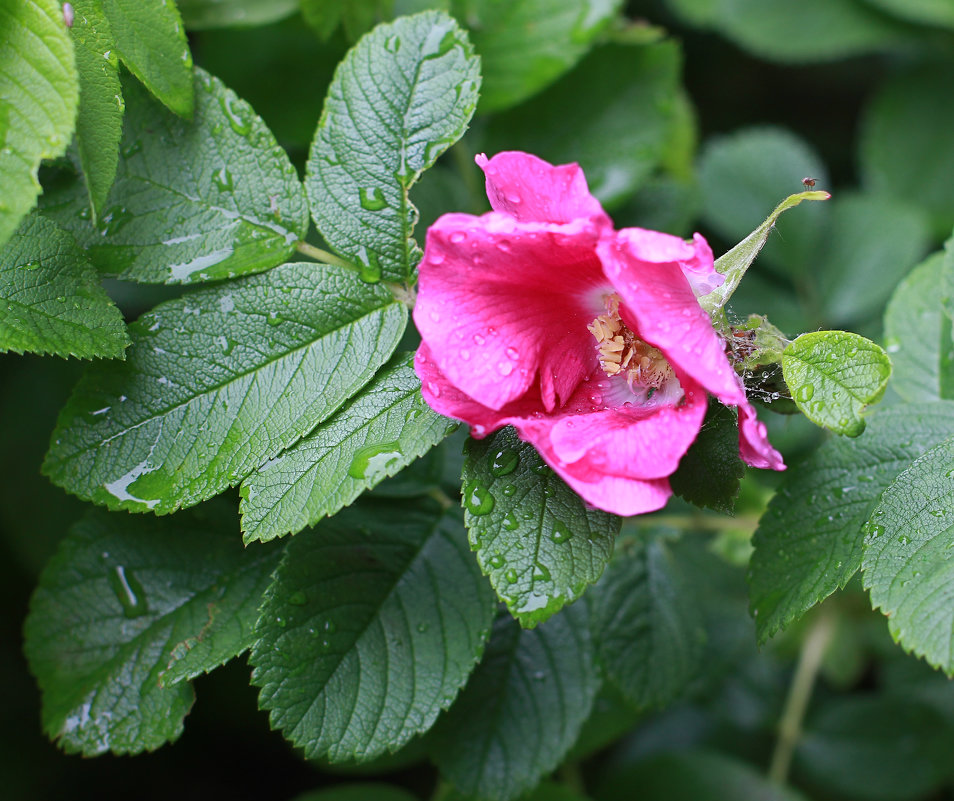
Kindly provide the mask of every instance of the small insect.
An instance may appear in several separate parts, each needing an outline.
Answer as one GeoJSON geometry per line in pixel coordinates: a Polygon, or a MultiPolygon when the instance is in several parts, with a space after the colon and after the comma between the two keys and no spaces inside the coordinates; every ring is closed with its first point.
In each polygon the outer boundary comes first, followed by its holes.
{"type": "Polygon", "coordinates": [[[816,178],[806,177],[802,179],[803,186],[807,189],[811,189],[815,186],[816,178]]]}
{"type": "Polygon", "coordinates": [[[63,19],[67,28],[72,28],[74,20],[74,10],[72,4],[68,2],[64,2],[62,9],[63,19]]]}

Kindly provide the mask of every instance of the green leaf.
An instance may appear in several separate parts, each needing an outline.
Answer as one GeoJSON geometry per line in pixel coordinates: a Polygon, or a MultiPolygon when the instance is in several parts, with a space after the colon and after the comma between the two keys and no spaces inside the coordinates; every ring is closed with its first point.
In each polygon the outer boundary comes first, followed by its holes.
{"type": "Polygon", "coordinates": [[[954,199],[946,176],[954,172],[954,148],[950,147],[949,133],[954,125],[954,104],[948,102],[954,71],[952,65],[932,63],[896,75],[888,79],[873,96],[863,116],[859,148],[863,181],[875,191],[910,202],[930,215],[934,234],[939,237],[949,237],[954,219],[954,199]]]}
{"type": "Polygon", "coordinates": [[[946,282],[954,271],[954,262],[939,252],[915,268],[896,288],[887,306],[884,317],[885,350],[891,355],[893,370],[890,388],[905,401],[914,402],[954,398],[954,362],[951,318],[945,313],[946,282]]]}
{"type": "Polygon", "coordinates": [[[312,214],[319,231],[334,249],[359,265],[366,280],[407,281],[421,256],[412,232],[418,215],[407,195],[412,183],[464,132],[476,106],[480,82],[479,63],[465,34],[449,16],[439,12],[427,12],[377,27],[352,49],[338,68],[328,94],[309,157],[305,183],[312,214]]]}
{"type": "Polygon", "coordinates": [[[786,481],[772,500],[753,538],[755,549],[749,568],[751,607],[756,620],[759,642],[763,642],[837,589],[845,586],[861,565],[863,536],[862,528],[879,496],[912,461],[925,451],[954,433],[954,403],[941,402],[905,405],[883,410],[871,416],[864,435],[857,439],[832,439],[786,476],[786,481]]]}
{"type": "Polygon", "coordinates": [[[124,363],[98,364],[84,376],[61,414],[43,470],[53,481],[78,496],[117,509],[165,513],[199,502],[233,485],[327,418],[372,377],[376,369],[390,357],[406,325],[407,311],[385,290],[366,286],[349,270],[311,264],[287,264],[263,274],[200,290],[160,305],[130,326],[133,344],[124,363]]]}
{"type": "Polygon", "coordinates": [[[632,801],[634,788],[638,788],[638,801],[671,801],[675,799],[691,799],[695,801],[725,801],[729,799],[751,801],[808,801],[800,793],[772,782],[745,761],[719,754],[693,750],[654,756],[640,761],[625,769],[611,774],[609,782],[605,780],[597,786],[596,797],[602,801],[632,801]]]}
{"type": "Polygon", "coordinates": [[[497,111],[514,106],[544,88],[570,69],[583,58],[617,15],[623,0],[526,0],[519,2],[504,0],[458,0],[454,3],[455,13],[471,31],[475,48],[480,57],[484,82],[480,107],[482,112],[497,111]]]}
{"type": "Polygon", "coordinates": [[[891,362],[884,350],[874,343],[856,334],[840,331],[818,331],[801,335],[786,347],[782,354],[782,365],[784,378],[799,409],[813,422],[838,434],[857,437],[865,429],[865,421],[862,415],[866,407],[880,399],[884,392],[891,374],[891,362]]]}
{"type": "Polygon", "coordinates": [[[868,3],[878,8],[902,18],[917,23],[954,28],[954,5],[948,0],[864,0],[868,3]]]}
{"type": "Polygon", "coordinates": [[[216,0],[177,0],[177,5],[185,26],[191,30],[225,27],[250,27],[264,25],[278,21],[294,13],[298,7],[298,0],[230,0],[226,3],[216,0]]]}
{"type": "Polygon", "coordinates": [[[327,41],[337,28],[341,20],[344,0],[300,0],[301,12],[305,21],[315,32],[321,41],[327,41]]]}
{"type": "MultiPolygon", "coordinates": [[[[520,801],[591,801],[589,797],[581,794],[565,785],[559,784],[554,781],[544,781],[529,793],[520,797],[520,801]]],[[[475,801],[473,796],[463,794],[451,786],[445,784],[434,797],[433,801],[475,801]]],[[[377,799],[368,799],[368,801],[377,801],[377,799]]],[[[354,801],[363,801],[361,798],[354,801]]]]}
{"type": "Polygon", "coordinates": [[[100,0],[76,0],[74,23],[71,30],[74,44],[81,97],[76,124],[77,148],[89,197],[93,222],[98,221],[106,206],[107,196],[116,174],[125,105],[119,78],[118,58],[112,53],[113,37],[100,0]]]}
{"type": "Polygon", "coordinates": [[[0,187],[0,246],[10,238],[22,219],[34,205],[41,188],[36,177],[41,160],[56,158],[65,152],[73,130],[78,102],[78,81],[72,48],[59,4],[53,0],[5,0],[0,7],[0,187]]]}
{"type": "Polygon", "coordinates": [[[888,801],[900,801],[926,798],[939,788],[949,774],[951,734],[942,717],[923,704],[882,696],[856,695],[852,697],[828,700],[807,720],[795,754],[793,769],[800,782],[821,788],[827,793],[840,798],[884,799],[888,801]]]}
{"type": "Polygon", "coordinates": [[[43,728],[65,751],[94,755],[108,750],[121,754],[152,750],[178,737],[193,700],[193,690],[185,680],[210,670],[248,649],[258,606],[279,552],[271,547],[244,552],[237,540],[233,513],[224,505],[186,513],[168,521],[93,511],[72,528],[40,578],[25,626],[25,653],[43,693],[43,728]]]}
{"type": "Polygon", "coordinates": [[[736,414],[728,408],[716,402],[711,402],[705,420],[695,440],[680,462],[679,467],[669,479],[673,492],[691,503],[727,513],[732,513],[745,467],[739,455],[739,434],[736,414]]]}
{"type": "Polygon", "coordinates": [[[97,230],[90,225],[84,199],[75,190],[52,195],[44,203],[44,211],[75,234],[99,269],[128,279],[150,282],[183,283],[220,279],[267,269],[286,261],[308,229],[307,206],[298,177],[286,154],[253,110],[217,79],[196,68],[196,107],[193,122],[184,122],[156,104],[142,88],[130,81],[126,85],[127,110],[121,160],[107,209],[97,230]]]}
{"type": "Polygon", "coordinates": [[[700,157],[698,173],[705,222],[727,240],[741,242],[717,262],[717,270],[727,275],[729,288],[723,286],[712,295],[725,299],[730,289],[734,289],[733,278],[738,262],[747,267],[766,243],[763,261],[793,274],[802,273],[814,257],[822,237],[825,209],[809,204],[779,222],[779,230],[771,243],[767,241],[781,213],[806,200],[821,200],[829,197],[827,192],[813,191],[789,196],[793,189],[800,188],[803,178],[810,177],[822,188],[827,182],[825,166],[807,143],[781,128],[750,128],[731,135],[711,139],[700,157]],[[766,210],[776,206],[780,197],[787,198],[765,219],[766,210]]]}
{"type": "Polygon", "coordinates": [[[611,556],[621,518],[589,507],[541,459],[532,446],[521,441],[510,427],[481,440],[467,440],[463,473],[463,501],[471,548],[477,552],[477,561],[498,594],[523,627],[533,627],[579,597],[588,585],[598,579],[611,556]]]}
{"type": "Polygon", "coordinates": [[[457,701],[436,726],[431,741],[431,754],[441,773],[466,795],[507,801],[532,788],[561,762],[588,716],[599,685],[588,612],[585,602],[565,609],[534,630],[525,630],[507,616],[498,617],[486,654],[457,701]]]}
{"type": "Polygon", "coordinates": [[[643,47],[608,46],[597,49],[569,74],[532,101],[490,120],[487,133],[487,151],[526,150],[555,163],[578,162],[584,169],[590,190],[607,206],[615,205],[635,192],[647,179],[662,159],[675,122],[677,90],[681,64],[680,47],[675,41],[668,41],[643,47]],[[605,75],[626,75],[623,85],[605,80],[605,75]],[[576,124],[566,125],[566,110],[573,107],[576,124]]]}
{"type": "Polygon", "coordinates": [[[927,662],[954,677],[954,610],[950,598],[950,589],[954,584],[954,572],[949,557],[954,544],[954,529],[950,521],[954,516],[954,439],[948,439],[922,454],[884,492],[866,524],[865,552],[862,565],[865,587],[870,590],[872,605],[886,614],[892,636],[907,650],[925,658],[927,662]]]}
{"type": "Polygon", "coordinates": [[[0,351],[50,353],[62,356],[121,358],[129,341],[122,315],[102,288],[98,275],[70,235],[60,229],[51,221],[35,214],[26,219],[8,242],[0,248],[0,351]]]}
{"type": "Polygon", "coordinates": [[[911,38],[905,29],[856,0],[801,0],[796,6],[785,0],[668,0],[668,4],[678,13],[692,21],[715,29],[741,47],[764,59],[784,63],[807,63],[832,60],[898,47],[911,38]]]}
{"type": "Polygon", "coordinates": [[[180,16],[175,4],[162,0],[100,0],[114,38],[116,52],[125,65],[149,90],[156,98],[177,115],[191,119],[193,114],[194,93],[192,71],[193,63],[180,16]]]}
{"type": "Polygon", "coordinates": [[[880,312],[895,286],[927,252],[930,240],[928,222],[921,210],[893,197],[864,194],[845,194],[837,197],[831,204],[831,219],[820,260],[811,267],[817,278],[817,292],[822,301],[826,321],[844,324],[865,319],[880,312]]]}
{"type": "Polygon", "coordinates": [[[680,574],[678,564],[663,537],[655,536],[626,542],[593,592],[593,616],[601,664],[606,675],[630,703],[639,708],[665,706],[680,696],[699,669],[705,638],[698,596],[680,574]]]}
{"type": "Polygon", "coordinates": [[[386,367],[354,398],[327,421],[276,459],[264,465],[243,482],[241,509],[245,542],[269,540],[287,534],[293,534],[350,504],[365,490],[394,475],[443,439],[456,425],[431,410],[420,395],[420,382],[413,369],[413,354],[402,354],[386,367]]]}
{"type": "Polygon", "coordinates": [[[348,509],[291,540],[264,602],[251,660],[255,667],[251,681],[261,688],[260,705],[270,711],[270,722],[309,757],[324,756],[333,761],[369,760],[388,751],[396,751],[414,735],[430,728],[440,711],[450,705],[479,658],[493,620],[493,597],[468,553],[458,511],[443,511],[434,501],[382,502],[369,500],[348,509]]]}

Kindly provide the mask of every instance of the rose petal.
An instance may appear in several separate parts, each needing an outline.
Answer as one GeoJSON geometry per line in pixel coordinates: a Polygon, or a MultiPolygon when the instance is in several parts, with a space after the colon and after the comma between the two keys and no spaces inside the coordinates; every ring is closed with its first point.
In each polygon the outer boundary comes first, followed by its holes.
{"type": "Polygon", "coordinates": [[[489,159],[481,153],[474,160],[485,171],[487,195],[494,210],[507,213],[520,221],[531,222],[566,223],[579,219],[591,219],[611,230],[612,223],[597,200],[590,194],[583,172],[577,164],[555,166],[535,156],[517,151],[505,151],[497,154],[489,159]]]}
{"type": "Polygon", "coordinates": [[[767,438],[767,430],[764,423],[757,420],[755,410],[747,400],[738,405],[739,440],[740,456],[748,464],[756,468],[769,469],[781,471],[786,469],[783,459],[779,452],[772,447],[767,438]]]}
{"type": "Polygon", "coordinates": [[[594,252],[598,234],[591,222],[579,221],[569,224],[519,223],[504,214],[492,213],[477,217],[459,214],[443,215],[428,231],[425,253],[419,269],[419,297],[412,316],[442,374],[468,396],[484,406],[498,410],[522,396],[539,379],[544,407],[549,411],[565,401],[596,362],[595,342],[586,327],[593,317],[584,300],[606,281],[594,252]]]}
{"type": "Polygon", "coordinates": [[[597,248],[606,274],[623,301],[621,313],[625,321],[636,330],[641,338],[662,350],[671,364],[689,375],[725,403],[735,405],[745,401],[744,391],[725,354],[723,342],[713,328],[709,317],[699,305],[694,293],[679,264],[653,260],[675,254],[661,245],[658,236],[644,236],[642,229],[624,229],[614,238],[604,237],[597,248]]]}

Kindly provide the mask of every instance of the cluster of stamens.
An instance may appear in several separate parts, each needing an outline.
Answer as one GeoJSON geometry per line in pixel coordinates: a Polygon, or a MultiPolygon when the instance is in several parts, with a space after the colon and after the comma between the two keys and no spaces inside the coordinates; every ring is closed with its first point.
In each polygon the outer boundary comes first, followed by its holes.
{"type": "Polygon", "coordinates": [[[656,390],[673,375],[672,369],[661,351],[636,337],[633,331],[628,328],[619,315],[619,297],[615,292],[606,296],[606,313],[597,316],[587,327],[597,341],[598,357],[603,370],[608,376],[624,375],[631,392],[635,385],[656,390]]]}

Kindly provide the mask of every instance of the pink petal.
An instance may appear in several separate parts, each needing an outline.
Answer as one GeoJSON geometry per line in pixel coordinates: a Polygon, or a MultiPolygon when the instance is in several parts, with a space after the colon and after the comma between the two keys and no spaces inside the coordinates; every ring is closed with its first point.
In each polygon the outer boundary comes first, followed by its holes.
{"type": "Polygon", "coordinates": [[[786,469],[782,456],[769,443],[765,424],[757,420],[755,410],[747,400],[738,405],[739,439],[740,457],[748,464],[756,468],[771,469],[780,471],[786,469]]]}
{"type": "Polygon", "coordinates": [[[481,153],[474,160],[485,171],[487,195],[494,210],[506,213],[523,222],[567,223],[577,219],[591,219],[608,228],[612,228],[612,223],[597,200],[590,194],[583,171],[577,164],[554,166],[535,156],[517,151],[500,152],[489,159],[481,153]]]}
{"type": "Polygon", "coordinates": [[[660,240],[661,235],[636,229],[624,229],[614,238],[604,237],[597,248],[605,271],[623,301],[621,309],[624,320],[646,341],[662,350],[671,364],[686,373],[727,404],[736,405],[745,401],[744,391],[724,352],[724,344],[713,328],[709,317],[699,305],[691,286],[677,261],[656,261],[663,258],[679,255],[678,247],[660,240]]]}
{"type": "MultiPolygon", "coordinates": [[[[558,465],[566,465],[569,472],[582,479],[593,481],[597,475],[609,475],[637,479],[656,479],[668,476],[677,468],[680,460],[697,435],[706,412],[707,400],[705,390],[689,381],[684,402],[677,407],[627,406],[599,410],[588,413],[536,418],[517,425],[533,444],[544,442],[558,465]]],[[[572,407],[580,405],[575,395],[567,406],[572,407]]],[[[610,380],[626,385],[623,378],[615,378],[610,380]]]]}
{"type": "Polygon", "coordinates": [[[672,493],[668,479],[643,480],[626,478],[617,476],[598,476],[594,482],[583,481],[559,467],[551,464],[554,469],[573,490],[589,504],[604,511],[623,516],[630,516],[656,511],[664,507],[672,493]]]}
{"type": "Polygon", "coordinates": [[[565,400],[596,363],[595,342],[586,327],[594,315],[583,300],[606,282],[594,250],[599,236],[593,224],[585,220],[563,225],[518,222],[505,214],[491,213],[478,217],[461,214],[443,215],[428,231],[424,257],[420,266],[419,297],[412,316],[441,373],[455,386],[483,406],[498,410],[520,397],[539,380],[545,409],[552,409],[565,400]]]}

